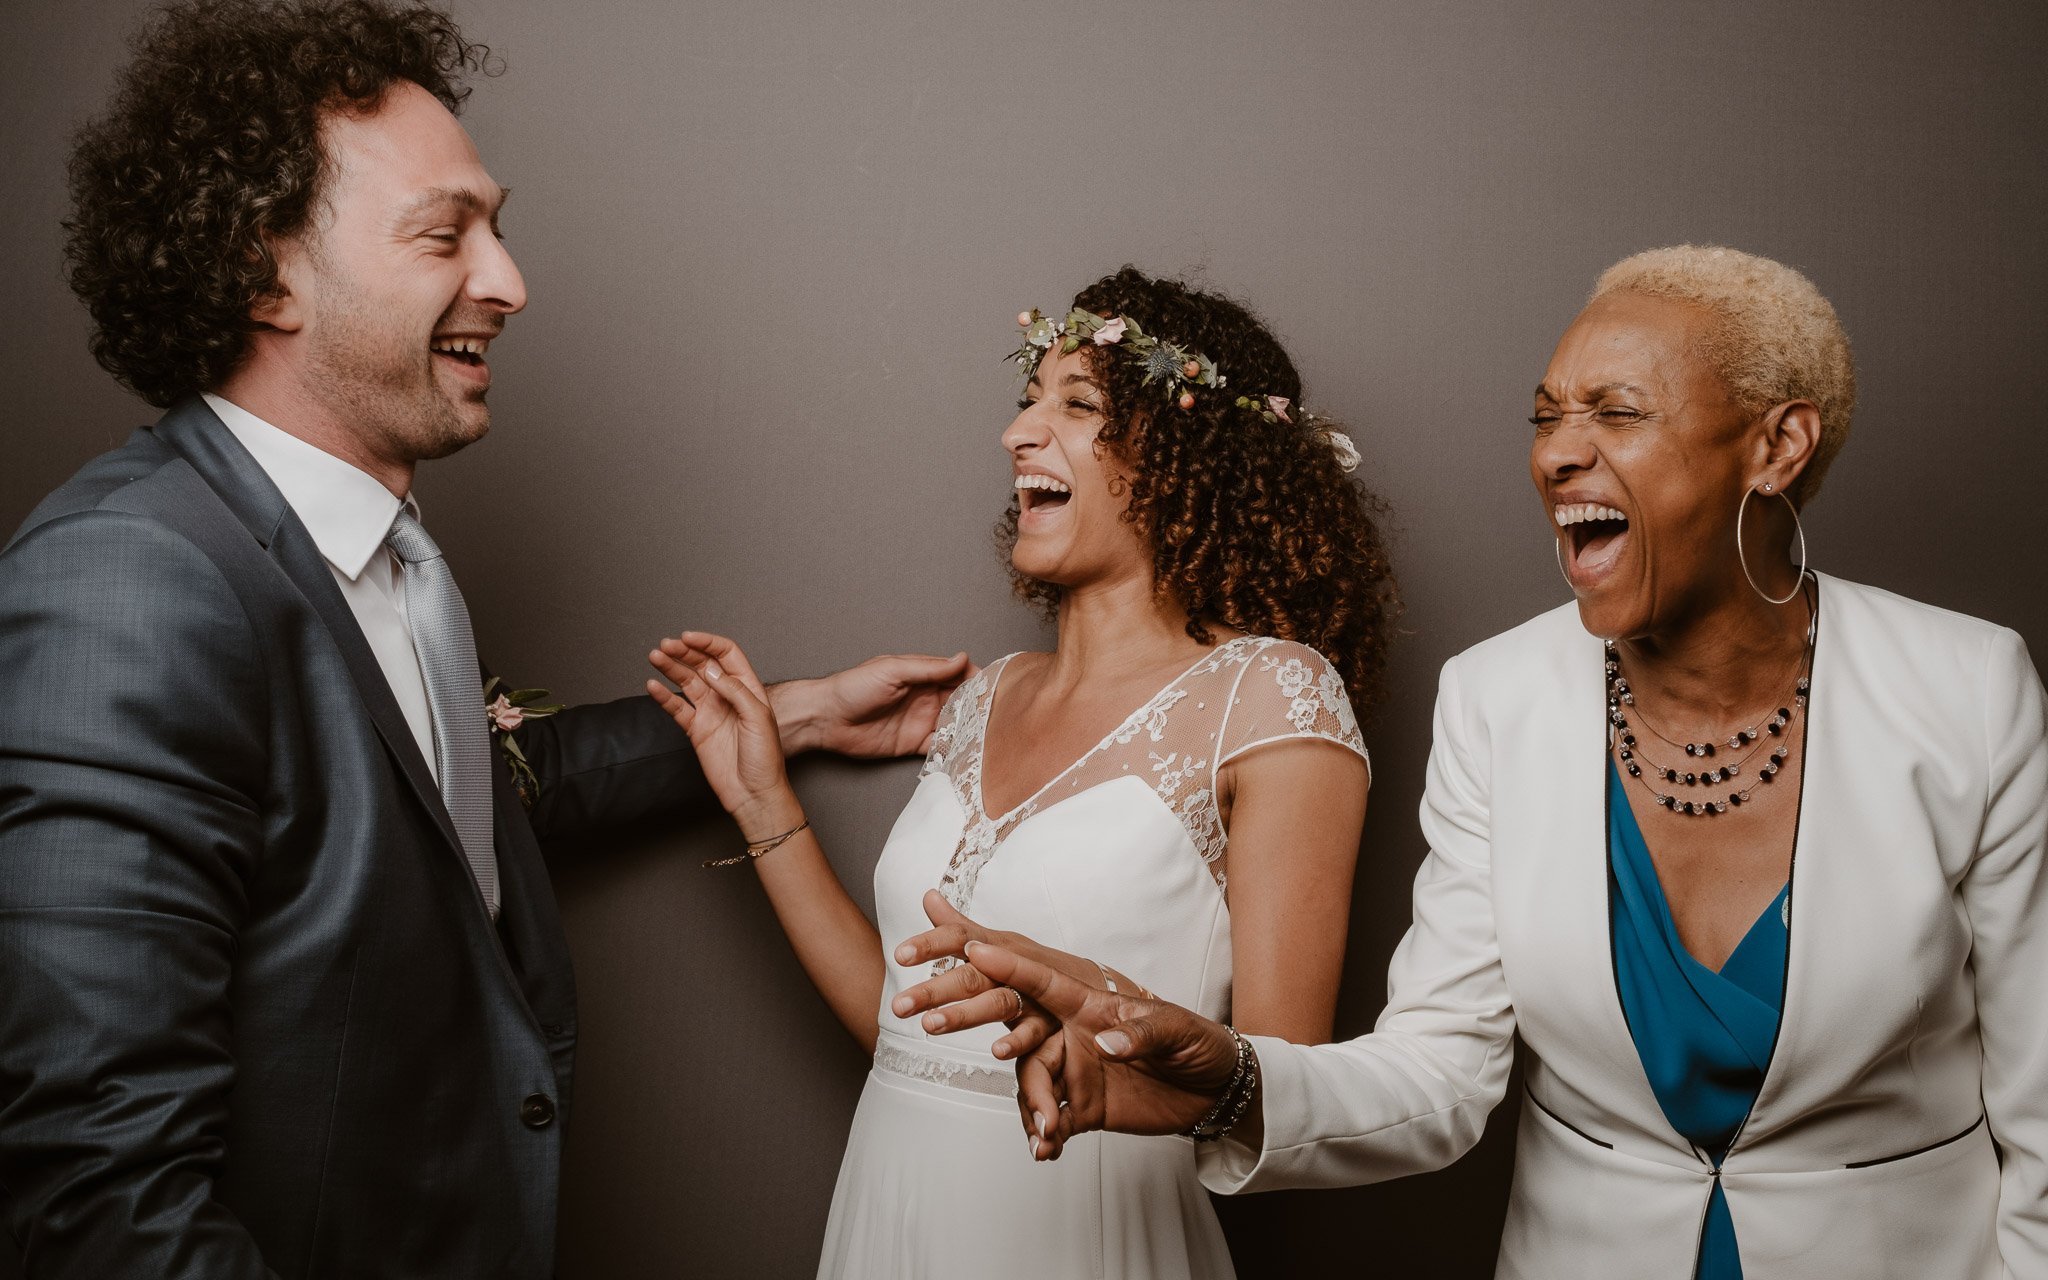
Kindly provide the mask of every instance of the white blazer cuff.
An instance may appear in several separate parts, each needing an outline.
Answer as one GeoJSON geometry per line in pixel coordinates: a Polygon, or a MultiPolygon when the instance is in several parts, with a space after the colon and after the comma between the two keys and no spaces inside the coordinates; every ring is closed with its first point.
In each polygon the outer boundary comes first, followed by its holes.
{"type": "Polygon", "coordinates": [[[1306,1130],[1305,1085],[1301,1060],[1302,1047],[1281,1039],[1247,1035],[1258,1058],[1260,1074],[1260,1105],[1264,1124],[1262,1146],[1256,1149],[1231,1135],[1212,1143],[1197,1144],[1197,1171],[1203,1185],[1216,1194],[1236,1194],[1267,1168],[1269,1153],[1299,1144],[1313,1137],[1306,1130]]]}

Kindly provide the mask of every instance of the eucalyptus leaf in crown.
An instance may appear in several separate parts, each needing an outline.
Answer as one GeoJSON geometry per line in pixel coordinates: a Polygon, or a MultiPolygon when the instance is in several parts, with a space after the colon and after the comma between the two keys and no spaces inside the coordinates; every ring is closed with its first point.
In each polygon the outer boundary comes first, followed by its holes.
{"type": "MultiPolygon", "coordinates": [[[[1071,354],[1083,345],[1116,346],[1131,353],[1145,371],[1145,385],[1164,380],[1168,399],[1185,411],[1195,407],[1195,388],[1221,389],[1227,378],[1207,356],[1145,333],[1136,322],[1124,317],[1108,318],[1077,308],[1058,321],[1033,308],[1016,316],[1022,339],[1018,348],[1005,358],[1016,363],[1020,376],[1028,377],[1045,355],[1055,349],[1071,354]]],[[[1265,423],[1298,425],[1289,408],[1300,414],[1299,426],[1315,434],[1332,450],[1342,471],[1353,472],[1362,460],[1349,436],[1335,428],[1333,423],[1284,397],[1265,395],[1240,395],[1234,406],[1256,413],[1265,423]]]]}

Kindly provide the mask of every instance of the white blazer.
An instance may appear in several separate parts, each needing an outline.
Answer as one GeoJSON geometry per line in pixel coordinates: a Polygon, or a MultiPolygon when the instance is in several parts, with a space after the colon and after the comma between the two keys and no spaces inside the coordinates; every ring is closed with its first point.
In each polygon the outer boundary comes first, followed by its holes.
{"type": "MultiPolygon", "coordinates": [[[[1823,577],[1790,898],[1788,972],[1779,1036],[1756,1103],[1720,1171],[1748,1280],[2048,1278],[2048,695],[2015,632],[1837,579],[1823,577]]],[[[1254,1036],[1263,1072],[1264,1149],[1227,1141],[1202,1149],[1202,1180],[1216,1192],[1353,1185],[1444,1167],[1471,1148],[1507,1086],[1516,1033],[1527,1047],[1515,1176],[1497,1275],[1522,1280],[1631,1280],[1690,1277],[1715,1171],[1663,1117],[1622,1014],[1610,953],[1603,648],[1568,605],[1466,651],[1443,668],[1421,820],[1431,850],[1416,879],[1412,926],[1391,961],[1389,1002],[1373,1033],[1345,1043],[1310,1047],[1254,1036]]]]}

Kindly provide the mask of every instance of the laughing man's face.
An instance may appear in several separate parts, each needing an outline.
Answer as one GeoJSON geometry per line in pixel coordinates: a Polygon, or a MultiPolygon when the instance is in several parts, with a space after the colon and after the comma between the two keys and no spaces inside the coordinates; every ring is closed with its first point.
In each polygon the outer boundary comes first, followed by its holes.
{"type": "Polygon", "coordinates": [[[320,201],[284,275],[304,314],[308,389],[345,415],[380,456],[414,461],[445,456],[483,436],[490,426],[488,345],[527,301],[523,278],[498,237],[498,214],[507,193],[486,172],[471,140],[452,114],[421,87],[401,80],[369,114],[330,113],[320,134],[329,165],[320,201]]]}

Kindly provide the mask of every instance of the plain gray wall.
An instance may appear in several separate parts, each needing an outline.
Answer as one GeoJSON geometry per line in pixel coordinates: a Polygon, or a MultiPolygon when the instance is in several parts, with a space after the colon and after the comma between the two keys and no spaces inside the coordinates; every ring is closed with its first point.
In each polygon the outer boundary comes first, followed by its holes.
{"type": "MultiPolygon", "coordinates": [[[[511,198],[504,223],[533,300],[495,349],[494,433],[419,480],[427,520],[458,570],[495,668],[580,701],[633,693],[653,639],[687,625],[736,634],[770,677],[823,672],[881,650],[971,651],[982,662],[1047,636],[1009,597],[988,534],[1008,495],[997,435],[1011,416],[1013,314],[1061,307],[1081,285],[1127,261],[1203,280],[1252,302],[1290,342],[1316,404],[1353,422],[1369,479],[1391,500],[1407,608],[1389,710],[1370,734],[1378,778],[1358,882],[1339,1034],[1371,1025],[1422,847],[1414,818],[1437,666],[1455,651],[1567,598],[1526,473],[1530,389],[1598,270],[1630,251],[1685,240],[1723,242],[1795,263],[1834,300],[1857,347],[1862,400],[1853,438],[1807,522],[1818,568],[2009,624],[2048,650],[2048,432],[2039,355],[2048,290],[2042,168],[2048,11],[2036,3],[1165,3],[477,2],[458,7],[468,32],[502,54],[507,74],[479,86],[466,121],[511,198]]],[[[570,1278],[809,1275],[864,1064],[791,959],[749,871],[698,868],[738,843],[723,820],[580,851],[558,880],[577,959],[585,1029],[563,1207],[561,1273],[570,1278]]],[[[0,531],[86,459],[153,415],[96,369],[58,267],[65,137],[103,99],[140,5],[130,0],[0,6],[0,403],[5,405],[0,531]]],[[[1448,1173],[1357,1191],[1269,1195],[1223,1206],[1243,1273],[1489,1274],[1506,1194],[1512,1103],[1480,1151],[1448,1173]]],[[[811,813],[857,897],[916,767],[815,764],[800,779],[811,813]]]]}

